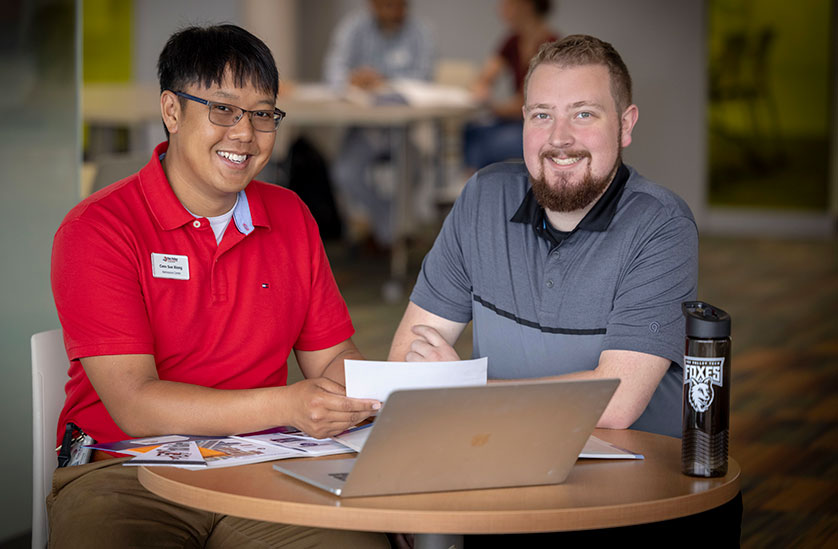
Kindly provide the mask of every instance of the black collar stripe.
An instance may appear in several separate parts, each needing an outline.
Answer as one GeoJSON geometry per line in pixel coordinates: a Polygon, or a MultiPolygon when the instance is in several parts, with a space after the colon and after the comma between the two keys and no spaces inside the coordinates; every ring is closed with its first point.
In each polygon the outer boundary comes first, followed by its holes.
{"type": "MultiPolygon", "coordinates": [[[[607,229],[616,212],[620,197],[630,174],[629,169],[621,163],[613,180],[604,193],[589,212],[585,216],[574,230],[582,230],[603,232],[607,229]]],[[[541,230],[545,217],[544,209],[538,203],[530,187],[518,209],[510,220],[511,222],[528,223],[532,225],[537,235],[547,238],[541,230]]]]}

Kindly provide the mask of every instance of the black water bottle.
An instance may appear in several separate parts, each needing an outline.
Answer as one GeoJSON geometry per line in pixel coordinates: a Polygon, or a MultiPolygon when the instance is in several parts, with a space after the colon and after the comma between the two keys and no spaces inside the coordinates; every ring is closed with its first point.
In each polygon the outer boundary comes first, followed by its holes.
{"type": "Polygon", "coordinates": [[[682,473],[692,476],[707,477],[723,476],[727,473],[730,404],[731,340],[731,318],[725,311],[701,301],[692,301],[681,304],[686,320],[686,347],[684,359],[683,401],[682,410],[682,473]]]}

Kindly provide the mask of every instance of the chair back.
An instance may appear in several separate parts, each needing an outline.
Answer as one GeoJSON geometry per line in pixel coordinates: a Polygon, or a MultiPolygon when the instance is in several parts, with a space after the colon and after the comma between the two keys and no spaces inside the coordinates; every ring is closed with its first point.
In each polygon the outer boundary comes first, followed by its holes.
{"type": "Polygon", "coordinates": [[[32,517],[32,547],[39,549],[46,547],[48,538],[48,527],[45,500],[51,489],[53,473],[57,466],[57,459],[55,451],[55,441],[58,418],[65,399],[64,387],[69,378],[68,372],[69,362],[64,345],[62,333],[59,329],[34,334],[31,340],[33,407],[33,494],[32,517]]]}

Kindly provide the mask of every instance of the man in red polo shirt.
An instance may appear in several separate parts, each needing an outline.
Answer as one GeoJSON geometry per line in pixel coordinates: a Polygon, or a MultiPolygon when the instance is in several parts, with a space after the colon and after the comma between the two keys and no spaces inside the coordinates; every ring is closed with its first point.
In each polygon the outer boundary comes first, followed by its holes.
{"type": "MultiPolygon", "coordinates": [[[[361,356],[351,339],[354,329],[328,264],[315,222],[299,198],[285,189],[252,180],[269,160],[283,113],[275,107],[279,76],[270,51],[260,40],[237,26],[186,28],[170,37],[158,61],[161,114],[169,140],[158,146],[143,170],[85,199],[69,213],[55,235],[51,282],[71,367],[66,400],[58,425],[59,442],[67,424],[73,424],[99,442],[173,433],[221,435],[255,431],[279,425],[292,425],[316,436],[331,436],[369,416],[380,403],[345,397],[343,360],[361,356]],[[306,380],[287,386],[287,357],[293,349],[306,380]]],[[[122,467],[118,459],[58,468],[49,500],[50,546],[250,546],[304,545],[387,546],[383,536],[269,524],[197,511],[156,498],[137,483],[135,468],[122,467]]]]}

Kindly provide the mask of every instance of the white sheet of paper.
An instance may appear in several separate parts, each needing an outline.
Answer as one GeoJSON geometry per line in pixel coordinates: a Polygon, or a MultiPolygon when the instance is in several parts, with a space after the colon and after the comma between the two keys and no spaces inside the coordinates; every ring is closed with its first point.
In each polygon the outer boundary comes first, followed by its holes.
{"type": "Polygon", "coordinates": [[[130,440],[131,443],[139,446],[148,446],[158,444],[164,444],[188,440],[188,437],[180,435],[168,435],[164,436],[133,439],[130,440]]]}
{"type": "Polygon", "coordinates": [[[371,422],[362,426],[352,428],[332,438],[332,440],[336,441],[341,444],[359,453],[364,445],[373,425],[371,422]]]}
{"type": "Polygon", "coordinates": [[[601,459],[644,459],[643,454],[637,454],[628,450],[620,448],[597,437],[591,435],[588,440],[578,458],[601,459]]]}
{"type": "Polygon", "coordinates": [[[487,379],[487,357],[469,360],[444,362],[412,362],[345,360],[346,395],[353,398],[370,398],[384,402],[391,392],[401,389],[437,388],[486,385],[487,379]]]}

